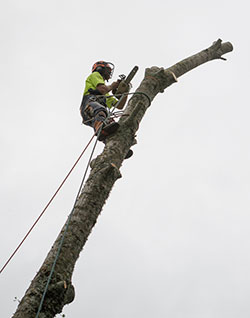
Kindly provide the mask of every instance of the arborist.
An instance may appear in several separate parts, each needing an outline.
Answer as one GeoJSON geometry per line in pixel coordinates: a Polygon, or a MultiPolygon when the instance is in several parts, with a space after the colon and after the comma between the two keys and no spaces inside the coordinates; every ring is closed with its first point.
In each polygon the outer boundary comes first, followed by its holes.
{"type": "MultiPolygon", "coordinates": [[[[113,118],[109,118],[109,111],[112,107],[116,107],[118,109],[122,109],[127,101],[127,96],[122,96],[117,98],[109,94],[111,91],[114,95],[121,81],[121,80],[114,81],[109,85],[106,84],[105,81],[109,81],[112,77],[114,69],[114,64],[110,62],[99,61],[94,64],[92,68],[92,72],[87,78],[85,83],[85,87],[81,104],[80,108],[80,112],[83,119],[83,124],[93,127],[95,132],[98,136],[98,140],[105,142],[106,137],[116,132],[119,127],[119,123],[115,122],[113,118]]],[[[125,158],[126,159],[132,156],[133,152],[134,151],[130,150],[129,151],[125,158]]]]}

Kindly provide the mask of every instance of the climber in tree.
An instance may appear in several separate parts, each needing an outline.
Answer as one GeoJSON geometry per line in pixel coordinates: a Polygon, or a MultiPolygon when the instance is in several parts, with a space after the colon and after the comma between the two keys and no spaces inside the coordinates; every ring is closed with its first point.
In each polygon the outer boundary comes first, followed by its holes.
{"type": "MultiPolygon", "coordinates": [[[[109,109],[114,106],[118,109],[122,109],[127,101],[127,96],[122,96],[118,104],[118,99],[113,96],[108,95],[111,90],[114,95],[121,81],[121,80],[116,81],[109,85],[105,84],[105,81],[109,81],[112,77],[114,69],[114,64],[108,62],[102,61],[98,61],[93,65],[92,69],[92,73],[86,79],[84,92],[80,110],[81,115],[83,119],[83,123],[94,128],[95,133],[98,134],[99,132],[98,140],[105,142],[106,137],[112,134],[119,128],[119,124],[111,118],[107,118],[108,116],[109,109]]],[[[125,160],[133,155],[133,151],[130,149],[127,154],[125,160]]]]}
{"type": "MultiPolygon", "coordinates": [[[[96,134],[102,129],[99,135],[98,140],[104,141],[107,136],[115,132],[118,128],[119,124],[112,119],[106,120],[108,113],[108,108],[114,107],[119,100],[113,96],[109,97],[109,92],[111,91],[114,93],[119,86],[120,80],[112,82],[112,84],[110,85],[105,84],[105,81],[109,81],[112,77],[114,69],[114,65],[109,62],[99,61],[94,64],[92,68],[92,72],[87,78],[85,83],[85,87],[83,97],[80,109],[81,115],[83,119],[83,123],[90,126],[94,128],[96,134]]],[[[117,108],[122,109],[127,101],[127,96],[122,98],[117,108]]]]}

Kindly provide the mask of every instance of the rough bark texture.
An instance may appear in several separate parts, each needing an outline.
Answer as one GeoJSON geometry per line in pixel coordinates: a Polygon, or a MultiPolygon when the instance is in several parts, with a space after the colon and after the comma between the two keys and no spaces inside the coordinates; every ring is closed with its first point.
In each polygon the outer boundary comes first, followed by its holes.
{"type": "MultiPolygon", "coordinates": [[[[119,170],[126,154],[135,141],[134,137],[140,122],[153,99],[159,92],[163,92],[167,87],[176,82],[178,77],[198,66],[211,60],[218,59],[223,59],[223,55],[233,50],[232,44],[228,42],[223,44],[221,40],[218,40],[210,47],[188,58],[183,60],[167,69],[156,67],[147,68],[145,72],[145,76],[137,90],[135,95],[130,99],[124,113],[126,115],[120,119],[120,127],[116,134],[109,138],[102,154],[92,161],[91,166],[91,172],[73,211],[71,220],[64,241],[46,297],[39,318],[50,318],[61,312],[65,304],[72,302],[74,298],[74,289],[72,285],[71,280],[75,264],[84,245],[105,203],[116,180],[121,177],[119,170]]],[[[19,305],[13,318],[35,318],[46,283],[48,277],[59,245],[60,240],[65,230],[64,226],[53,246],[37,274],[31,283],[19,305]]]]}

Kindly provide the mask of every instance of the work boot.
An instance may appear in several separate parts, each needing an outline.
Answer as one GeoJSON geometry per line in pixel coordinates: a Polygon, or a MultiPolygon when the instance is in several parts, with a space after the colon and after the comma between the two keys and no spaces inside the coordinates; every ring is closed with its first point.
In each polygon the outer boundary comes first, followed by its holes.
{"type": "Polygon", "coordinates": [[[116,122],[115,121],[111,123],[103,127],[103,128],[98,138],[99,141],[101,141],[105,140],[107,136],[111,136],[110,135],[115,133],[119,127],[120,125],[116,122]]]}
{"type": "Polygon", "coordinates": [[[105,124],[103,122],[99,121],[95,121],[94,125],[94,129],[96,133],[97,136],[99,132],[99,130],[102,126],[103,127],[98,137],[98,138],[99,141],[103,141],[107,138],[106,137],[116,132],[119,127],[119,125],[118,123],[114,121],[105,126],[105,124]]]}
{"type": "Polygon", "coordinates": [[[94,123],[93,127],[96,133],[98,133],[99,129],[103,123],[104,122],[100,121],[96,120],[94,123]]]}

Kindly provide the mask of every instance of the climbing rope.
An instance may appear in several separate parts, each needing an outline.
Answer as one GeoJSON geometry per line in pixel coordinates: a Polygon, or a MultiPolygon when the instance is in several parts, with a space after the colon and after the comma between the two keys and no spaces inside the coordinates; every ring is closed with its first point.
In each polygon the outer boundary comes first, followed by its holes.
{"type": "MultiPolygon", "coordinates": [[[[88,147],[92,141],[95,135],[96,134],[94,134],[82,152],[77,160],[56,191],[43,210],[26,234],[22,240],[11,255],[3,266],[0,270],[0,275],[6,267],[17,252],[20,248],[31,232],[38,222],[49,206],[71,173],[77,164],[88,147]]],[[[149,101],[149,105],[147,106],[150,106],[151,102],[149,96],[146,94],[142,92],[134,92],[130,93],[126,93],[114,95],[109,95],[109,97],[115,96],[116,97],[121,97],[123,96],[140,94],[145,96],[148,100],[149,101]]],[[[108,117],[110,118],[123,116],[123,112],[119,111],[115,112],[115,106],[114,109],[109,113],[111,113],[108,117]]],[[[91,119],[83,123],[85,124],[89,121],[93,120],[91,119]]],[[[104,95],[99,95],[102,96],[104,95]]]]}
{"type": "MultiPolygon", "coordinates": [[[[43,210],[24,237],[20,243],[14,251],[1,269],[0,275],[6,267],[22,245],[38,222],[49,206],[69,176],[94,138],[97,134],[97,137],[93,148],[86,168],[83,177],[77,194],[75,199],[74,204],[65,226],[65,230],[61,238],[57,252],[53,263],[51,269],[41,300],[38,309],[37,313],[35,318],[38,318],[41,311],[48,288],[54,272],[57,261],[59,257],[64,240],[66,234],[68,230],[69,226],[73,213],[76,203],[80,195],[87,173],[88,169],[94,153],[97,144],[98,138],[101,132],[103,123],[96,135],[96,133],[92,136],[90,140],[74,164],[56,191],[43,210]]],[[[151,103],[151,101],[148,95],[142,92],[135,92],[131,93],[125,93],[117,95],[110,95],[109,97],[115,96],[116,97],[121,96],[120,101],[123,96],[134,95],[142,95],[146,97],[148,101],[148,108],[151,103]]],[[[123,112],[119,111],[115,112],[116,107],[114,106],[113,110],[110,113],[109,117],[114,116],[112,117],[117,117],[122,116],[123,112]]]]}
{"type": "Polygon", "coordinates": [[[82,179],[78,192],[76,196],[74,204],[70,214],[66,223],[65,230],[61,238],[57,252],[53,263],[51,269],[45,288],[41,299],[37,313],[35,318],[38,318],[41,311],[48,288],[54,272],[55,268],[65,237],[68,230],[69,226],[73,213],[76,203],[79,197],[85,180],[89,166],[91,161],[97,144],[98,138],[101,132],[103,124],[102,124],[97,134],[97,137],[90,156],[89,160],[82,179]]]}
{"type": "Polygon", "coordinates": [[[29,235],[35,226],[38,222],[49,206],[59,191],[62,187],[77,164],[83,155],[95,136],[95,134],[94,134],[89,141],[76,161],[60,185],[57,189],[54,194],[49,201],[41,213],[35,221],[20,243],[16,248],[4,265],[1,269],[0,271],[0,275],[17,252],[29,235]]]}
{"type": "MultiPolygon", "coordinates": [[[[113,112],[116,109],[119,104],[119,102],[124,96],[133,95],[132,98],[137,95],[141,95],[147,98],[148,102],[148,106],[147,106],[148,108],[151,104],[151,100],[150,98],[146,93],[142,92],[130,92],[132,93],[126,92],[128,93],[116,94],[111,94],[107,96],[104,97],[109,98],[114,97],[118,98],[118,102],[114,105],[112,111],[109,112],[113,112]]],[[[101,95],[94,95],[96,98],[98,102],[98,97],[102,97],[103,99],[103,95],[99,94],[101,95]]]]}

